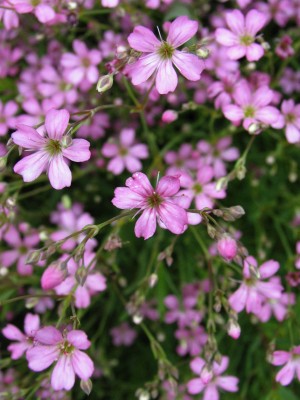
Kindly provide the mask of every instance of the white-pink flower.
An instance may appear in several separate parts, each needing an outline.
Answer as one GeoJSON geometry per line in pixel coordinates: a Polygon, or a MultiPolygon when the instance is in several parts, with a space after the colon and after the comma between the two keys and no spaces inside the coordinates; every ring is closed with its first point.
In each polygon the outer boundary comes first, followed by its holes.
{"type": "Polygon", "coordinates": [[[257,61],[264,55],[264,51],[263,47],[255,42],[258,31],[261,30],[266,23],[267,19],[265,15],[255,10],[249,11],[245,17],[240,10],[236,10],[225,13],[225,19],[229,29],[219,28],[217,29],[215,34],[217,42],[227,47],[228,47],[228,57],[233,60],[236,60],[246,56],[248,61],[257,61]]]}
{"type": "Polygon", "coordinates": [[[276,381],[280,383],[281,385],[286,386],[290,384],[296,374],[296,376],[300,382],[300,346],[294,346],[289,352],[285,351],[276,351],[273,353],[271,363],[276,366],[280,366],[284,365],[284,367],[277,373],[276,377],[276,381]]]}
{"type": "Polygon", "coordinates": [[[55,110],[53,109],[47,112],[45,122],[43,135],[32,127],[21,124],[17,126],[18,130],[11,135],[14,143],[32,153],[19,161],[14,167],[14,172],[22,175],[24,182],[30,182],[35,180],[41,175],[43,171],[47,172],[52,187],[56,189],[60,189],[71,186],[72,177],[70,169],[66,161],[66,159],[76,162],[82,162],[87,161],[90,157],[89,142],[84,139],[72,139],[66,133],[70,117],[68,110],[55,110]]]}
{"type": "Polygon", "coordinates": [[[156,230],[157,222],[162,228],[170,230],[173,234],[181,234],[186,230],[188,223],[188,219],[186,211],[180,206],[176,204],[175,196],[178,192],[180,188],[180,182],[178,177],[174,176],[166,176],[160,179],[155,189],[151,185],[146,175],[140,172],[132,174],[132,177],[126,180],[126,187],[119,187],[115,189],[115,196],[112,201],[115,206],[121,209],[140,209],[142,213],[135,226],[135,233],[137,237],[141,237],[147,239],[153,236],[156,230]]]}
{"type": "Polygon", "coordinates": [[[154,34],[149,29],[142,26],[135,27],[133,32],[128,36],[128,42],[132,48],[142,53],[142,54],[136,62],[128,67],[128,71],[132,79],[132,84],[137,85],[146,82],[152,75],[157,89],[160,94],[166,94],[175,90],[178,83],[178,78],[175,70],[173,64],[185,78],[191,81],[198,81],[204,68],[204,63],[197,56],[186,51],[179,51],[178,48],[193,37],[196,33],[198,29],[198,22],[190,20],[186,16],[182,16],[175,19],[170,25],[166,41],[158,40],[154,34]]]}
{"type": "Polygon", "coordinates": [[[77,330],[62,333],[54,327],[49,326],[41,329],[36,333],[35,337],[36,345],[26,352],[29,368],[34,371],[39,372],[48,368],[51,364],[56,363],[51,375],[51,385],[54,390],[69,390],[74,386],[76,374],[84,381],[88,380],[92,375],[94,371],[94,365],[91,358],[81,351],[90,348],[90,342],[87,338],[87,336],[83,331],[77,330]]]}

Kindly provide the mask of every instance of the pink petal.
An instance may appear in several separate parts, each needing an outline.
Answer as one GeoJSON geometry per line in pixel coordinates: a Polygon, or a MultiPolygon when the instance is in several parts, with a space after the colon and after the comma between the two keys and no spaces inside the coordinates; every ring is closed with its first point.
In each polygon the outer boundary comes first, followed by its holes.
{"type": "Polygon", "coordinates": [[[251,103],[252,99],[252,94],[251,89],[247,81],[245,80],[241,80],[235,88],[233,95],[233,97],[236,103],[241,106],[247,106],[251,103]]]}
{"type": "Polygon", "coordinates": [[[242,120],[244,116],[243,110],[239,106],[230,104],[223,107],[223,112],[226,118],[233,122],[238,122],[242,120]]]}
{"type": "Polygon", "coordinates": [[[1,262],[4,267],[9,267],[11,266],[18,260],[19,256],[19,252],[16,250],[6,250],[8,251],[3,251],[0,257],[1,262]]]}
{"type": "Polygon", "coordinates": [[[272,365],[279,366],[285,364],[291,359],[291,355],[289,352],[283,351],[275,351],[272,355],[272,365]]]}
{"type": "Polygon", "coordinates": [[[24,354],[31,346],[28,342],[24,341],[24,342],[13,343],[8,346],[8,351],[12,352],[11,353],[11,358],[14,360],[16,360],[22,357],[24,354]]]}
{"type": "Polygon", "coordinates": [[[249,46],[247,46],[246,51],[246,57],[249,62],[258,61],[264,54],[264,50],[262,46],[256,43],[253,43],[249,46]]]}
{"type": "Polygon", "coordinates": [[[156,37],[149,29],[142,26],[139,26],[135,27],[133,32],[129,35],[127,40],[128,40],[130,46],[134,49],[138,51],[148,53],[154,53],[158,46],[159,47],[161,43],[156,37]]]}
{"type": "Polygon", "coordinates": [[[280,266],[278,262],[273,260],[269,260],[264,263],[259,267],[259,272],[262,280],[263,279],[269,278],[272,276],[279,270],[280,266]]]}
{"type": "Polygon", "coordinates": [[[210,384],[212,385],[207,386],[205,390],[204,391],[203,400],[219,400],[219,396],[217,388],[214,384],[210,384]]]}
{"type": "Polygon", "coordinates": [[[156,53],[152,53],[150,54],[139,58],[137,62],[136,62],[130,66],[130,75],[132,79],[132,83],[135,85],[138,85],[147,81],[158,67],[160,63],[160,59],[158,55],[156,53]]]}
{"type": "Polygon", "coordinates": [[[193,20],[189,20],[189,18],[185,16],[179,16],[170,24],[167,40],[172,46],[176,48],[180,46],[186,42],[190,39],[197,33],[198,29],[198,22],[193,20]]]}
{"type": "MultiPolygon", "coordinates": [[[[111,160],[110,161],[107,166],[107,170],[111,172],[116,175],[118,175],[122,173],[124,171],[125,167],[125,163],[123,158],[119,156],[118,156],[116,157],[115,157],[111,160]]],[[[134,172],[136,172],[135,170],[134,172]]]]}
{"type": "Polygon", "coordinates": [[[36,346],[31,348],[27,351],[26,356],[28,363],[29,368],[34,371],[38,372],[44,370],[50,366],[54,361],[56,361],[59,355],[59,349],[55,346],[36,346]]]}
{"type": "Polygon", "coordinates": [[[107,286],[106,283],[106,278],[101,274],[97,272],[96,273],[90,274],[87,278],[86,282],[86,286],[93,292],[100,292],[105,290],[107,286]]]}
{"type": "Polygon", "coordinates": [[[290,363],[288,363],[277,373],[276,378],[275,380],[281,384],[281,385],[286,386],[290,384],[294,377],[295,371],[295,367],[290,363]]]}
{"type": "Polygon", "coordinates": [[[156,228],[156,211],[153,209],[145,209],[142,214],[137,221],[135,227],[135,234],[138,238],[142,236],[145,240],[153,236],[155,232],[156,228]]]}
{"type": "Polygon", "coordinates": [[[35,9],[35,15],[40,22],[42,23],[46,23],[50,21],[55,18],[56,15],[52,7],[49,6],[44,4],[39,4],[35,9]]]}
{"type": "Polygon", "coordinates": [[[202,392],[204,388],[205,387],[200,378],[195,378],[191,380],[187,383],[187,389],[189,394],[198,394],[202,392]]]}
{"type": "Polygon", "coordinates": [[[132,146],[129,151],[130,155],[135,157],[137,158],[144,159],[148,158],[149,155],[148,148],[146,145],[142,144],[137,144],[133,146],[132,146]]]}
{"type": "Polygon", "coordinates": [[[126,128],[128,129],[123,129],[120,134],[120,142],[123,147],[129,147],[133,144],[135,137],[135,133],[134,129],[126,128]]]}
{"type": "Polygon", "coordinates": [[[78,350],[76,350],[72,355],[72,362],[73,368],[76,374],[83,380],[88,380],[92,375],[94,371],[94,366],[93,362],[89,356],[82,352],[78,350]]]}
{"type": "Polygon", "coordinates": [[[51,109],[53,110],[48,111],[46,115],[45,122],[46,132],[47,130],[48,135],[51,139],[60,140],[65,132],[68,126],[70,115],[68,111],[63,109],[64,110],[57,110],[51,109]]]}
{"type": "Polygon", "coordinates": [[[17,125],[18,130],[12,134],[12,138],[15,144],[24,148],[29,149],[39,149],[45,145],[46,141],[47,140],[40,135],[39,135],[37,131],[31,127],[22,124],[18,124],[20,125],[17,125]]]}
{"type": "Polygon", "coordinates": [[[268,125],[270,124],[270,125],[276,122],[280,115],[279,111],[274,107],[270,106],[266,106],[268,107],[264,107],[257,110],[255,114],[255,118],[260,121],[268,125]]]}
{"type": "Polygon", "coordinates": [[[148,178],[144,173],[140,172],[137,172],[132,175],[132,177],[127,179],[126,182],[126,186],[136,193],[140,194],[141,195],[145,198],[153,194],[153,187],[152,187],[148,178]]]}
{"type": "Polygon", "coordinates": [[[165,176],[160,179],[156,188],[157,193],[161,196],[163,197],[167,197],[174,196],[179,191],[180,187],[180,181],[177,177],[171,176],[165,176]]]}
{"type": "Polygon", "coordinates": [[[78,308],[86,308],[90,305],[90,301],[91,297],[86,287],[78,286],[75,293],[75,306],[78,308]]]}
{"type": "Polygon", "coordinates": [[[247,47],[242,45],[235,45],[233,46],[228,48],[227,51],[227,55],[229,59],[233,60],[237,60],[245,56],[247,47]]]}
{"type": "Polygon", "coordinates": [[[3,327],[2,333],[6,338],[12,340],[21,342],[25,340],[25,336],[18,328],[11,324],[8,324],[4,329],[3,327]]]}
{"type": "Polygon", "coordinates": [[[188,224],[186,211],[181,207],[169,201],[165,201],[159,206],[157,211],[160,219],[166,227],[170,231],[175,234],[182,234],[186,229],[188,224]]]}
{"type": "Polygon", "coordinates": [[[51,385],[54,390],[70,390],[74,386],[75,380],[75,374],[71,359],[72,356],[68,355],[64,355],[59,357],[58,361],[53,370],[51,377],[51,385]]]}
{"type": "Polygon", "coordinates": [[[61,61],[61,65],[66,68],[74,68],[79,66],[80,64],[80,59],[75,55],[71,53],[66,53],[62,55],[61,61]]]}
{"type": "Polygon", "coordinates": [[[195,81],[199,80],[202,72],[205,66],[203,61],[199,59],[196,55],[185,53],[181,51],[176,50],[172,56],[172,60],[174,64],[182,75],[186,78],[191,81],[195,81]]]}
{"type": "Polygon", "coordinates": [[[45,169],[48,163],[49,159],[49,155],[44,151],[39,151],[35,153],[25,157],[18,162],[14,167],[14,172],[18,174],[22,175],[24,181],[29,182],[33,181],[38,178],[45,169]]]}
{"type": "Polygon", "coordinates": [[[267,19],[266,15],[254,9],[248,12],[245,19],[246,33],[254,37],[256,36],[257,32],[263,28],[267,21],[267,19]]]}
{"type": "Polygon", "coordinates": [[[110,158],[115,156],[118,154],[119,150],[118,146],[116,143],[112,143],[108,142],[104,144],[101,151],[104,157],[110,158]]]}
{"type": "Polygon", "coordinates": [[[298,143],[300,140],[300,131],[295,125],[291,124],[287,124],[285,132],[287,140],[290,143],[298,143]]]}
{"type": "Polygon", "coordinates": [[[233,308],[238,313],[242,311],[245,307],[248,295],[248,289],[246,285],[244,284],[242,284],[239,289],[232,294],[229,298],[229,303],[232,309],[233,308]]]}
{"type": "Polygon", "coordinates": [[[234,11],[227,12],[225,16],[226,22],[231,31],[233,32],[239,36],[244,33],[245,29],[245,22],[244,15],[238,10],[232,10],[234,11]]]}
{"type": "Polygon", "coordinates": [[[171,60],[166,60],[162,61],[158,69],[156,77],[156,87],[157,91],[161,94],[166,94],[170,92],[172,92],[176,89],[178,82],[177,74],[176,73],[173,67],[171,60]]]}
{"type": "Polygon", "coordinates": [[[62,189],[65,187],[69,187],[71,186],[72,176],[71,172],[68,166],[64,160],[62,155],[60,154],[55,156],[50,160],[48,171],[48,176],[52,187],[58,190],[62,189]]]}
{"type": "Polygon", "coordinates": [[[51,326],[47,326],[49,327],[40,328],[42,329],[38,330],[35,336],[36,340],[43,345],[55,345],[61,342],[62,340],[62,336],[61,332],[57,329],[51,326]]]}
{"type": "Polygon", "coordinates": [[[35,314],[28,313],[25,318],[24,323],[24,330],[27,335],[30,336],[30,337],[35,335],[40,326],[40,319],[38,315],[33,315],[35,314]]]}
{"type": "Polygon", "coordinates": [[[87,140],[83,139],[73,139],[71,144],[69,147],[65,148],[62,150],[63,156],[75,162],[83,162],[89,160],[91,156],[91,153],[89,149],[90,145],[90,144],[87,140]]]}
{"type": "Polygon", "coordinates": [[[193,372],[198,375],[200,375],[203,368],[205,364],[205,361],[201,358],[197,357],[190,363],[190,367],[193,372]]]}
{"type": "Polygon", "coordinates": [[[128,171],[132,173],[140,171],[142,168],[142,164],[139,159],[135,158],[137,157],[132,157],[131,155],[129,155],[124,158],[125,165],[128,171]]]}
{"type": "Polygon", "coordinates": [[[97,67],[96,67],[92,65],[92,66],[89,67],[86,72],[86,76],[87,80],[91,83],[96,83],[99,77],[99,73],[97,67]]]}
{"type": "Polygon", "coordinates": [[[86,333],[82,331],[78,330],[73,330],[67,333],[67,339],[72,345],[81,350],[85,350],[89,348],[91,343],[90,342],[87,337],[86,333]]]}
{"type": "Polygon", "coordinates": [[[222,45],[227,46],[233,46],[238,44],[239,42],[238,36],[230,31],[230,30],[222,28],[217,28],[215,34],[216,41],[222,45]]]}
{"type": "Polygon", "coordinates": [[[140,208],[145,202],[145,198],[139,194],[132,191],[131,189],[123,187],[120,187],[115,189],[115,196],[112,201],[113,205],[121,209],[129,209],[140,208]]]}
{"type": "Polygon", "coordinates": [[[238,390],[238,378],[231,376],[225,376],[223,377],[218,377],[217,380],[217,385],[223,389],[223,390],[231,392],[237,392],[238,390]]]}

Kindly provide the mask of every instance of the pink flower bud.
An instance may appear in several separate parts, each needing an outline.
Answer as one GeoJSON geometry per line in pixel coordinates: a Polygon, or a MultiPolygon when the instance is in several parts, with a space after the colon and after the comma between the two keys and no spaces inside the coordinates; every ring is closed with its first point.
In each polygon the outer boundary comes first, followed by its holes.
{"type": "Polygon", "coordinates": [[[221,256],[227,261],[231,261],[237,254],[237,250],[238,250],[236,241],[231,237],[227,235],[225,235],[218,241],[217,245],[218,251],[221,256]]]}
{"type": "Polygon", "coordinates": [[[202,381],[205,385],[207,384],[211,381],[213,377],[213,373],[212,368],[206,365],[202,370],[200,376],[202,381]]]}
{"type": "Polygon", "coordinates": [[[234,339],[238,339],[240,335],[241,331],[240,324],[239,326],[238,322],[232,319],[230,319],[228,324],[228,328],[227,331],[228,335],[232,337],[234,339]]]}
{"type": "Polygon", "coordinates": [[[178,119],[178,113],[176,111],[172,110],[166,110],[162,115],[162,121],[165,123],[170,123],[178,119]]]}
{"type": "Polygon", "coordinates": [[[43,274],[41,280],[41,285],[44,290],[50,290],[54,288],[60,284],[65,278],[65,274],[62,270],[59,265],[55,264],[51,264],[48,268],[47,267],[43,274]]]}

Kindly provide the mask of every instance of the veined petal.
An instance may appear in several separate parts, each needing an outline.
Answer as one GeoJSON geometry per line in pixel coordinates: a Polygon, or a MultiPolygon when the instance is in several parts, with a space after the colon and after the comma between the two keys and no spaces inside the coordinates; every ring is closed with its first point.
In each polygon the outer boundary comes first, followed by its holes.
{"type": "Polygon", "coordinates": [[[4,329],[3,327],[2,333],[6,338],[11,340],[18,341],[24,341],[25,339],[25,335],[15,326],[11,324],[8,324],[4,329]]]}
{"type": "Polygon", "coordinates": [[[266,15],[254,9],[251,9],[247,14],[245,20],[246,32],[252,36],[254,37],[257,33],[257,32],[263,28],[267,21],[267,19],[266,15]]]}
{"type": "Polygon", "coordinates": [[[117,187],[114,192],[115,196],[112,201],[113,205],[121,209],[129,209],[140,208],[146,204],[146,198],[141,195],[135,192],[128,188],[122,187],[117,187]]]}
{"type": "Polygon", "coordinates": [[[26,149],[39,149],[45,145],[46,141],[46,139],[41,136],[35,129],[26,125],[20,124],[18,125],[17,126],[18,130],[14,132],[11,136],[15,144],[22,147],[26,149]]]}
{"type": "Polygon", "coordinates": [[[149,29],[142,26],[138,26],[136,27],[135,27],[133,32],[128,36],[128,41],[130,46],[134,49],[141,52],[149,53],[153,53],[156,49],[156,48],[160,46],[161,43],[156,37],[149,29]]]}
{"type": "Polygon", "coordinates": [[[51,326],[47,326],[38,330],[35,336],[35,339],[40,343],[44,345],[55,345],[62,341],[62,336],[61,332],[57,329],[51,326]]]}
{"type": "Polygon", "coordinates": [[[72,355],[72,362],[73,368],[76,374],[83,380],[88,380],[92,375],[94,371],[94,366],[93,362],[89,356],[79,350],[75,350],[73,354],[72,355]]]}
{"type": "Polygon", "coordinates": [[[256,43],[252,43],[251,45],[246,47],[246,57],[249,62],[258,61],[264,54],[264,50],[262,46],[256,43]]]}
{"type": "Polygon", "coordinates": [[[218,28],[215,33],[216,41],[222,45],[225,46],[233,46],[238,44],[239,42],[238,36],[231,31],[227,29],[222,28],[218,28]]]}
{"type": "Polygon", "coordinates": [[[44,151],[39,151],[35,153],[27,156],[20,160],[14,167],[14,172],[18,174],[22,175],[24,181],[29,182],[33,181],[38,178],[45,169],[49,161],[49,155],[44,151]]]}
{"type": "Polygon", "coordinates": [[[74,386],[75,380],[75,374],[70,355],[64,355],[59,358],[57,363],[54,368],[51,377],[51,385],[54,390],[70,390],[74,386]]]}
{"type": "Polygon", "coordinates": [[[138,238],[142,236],[145,240],[153,236],[155,232],[156,228],[156,211],[153,209],[149,208],[144,210],[142,214],[137,221],[135,227],[135,234],[138,238]]]}
{"type": "Polygon", "coordinates": [[[170,201],[164,201],[158,208],[157,212],[160,219],[166,227],[170,231],[175,234],[182,234],[186,230],[188,223],[187,214],[185,210],[181,207],[175,204],[170,201]]]}
{"type": "Polygon", "coordinates": [[[140,57],[135,63],[129,66],[130,75],[132,80],[133,85],[138,85],[142,83],[147,81],[159,66],[161,61],[159,57],[156,53],[152,53],[145,56],[140,57]]]}
{"type": "Polygon", "coordinates": [[[73,330],[67,333],[67,340],[78,349],[85,350],[89,348],[91,343],[90,342],[87,337],[86,333],[82,331],[78,330],[73,330]]]}
{"type": "Polygon", "coordinates": [[[227,12],[225,16],[226,22],[231,31],[238,35],[240,35],[244,33],[245,29],[245,20],[244,16],[240,10],[232,10],[234,11],[227,12]]]}
{"type": "Polygon", "coordinates": [[[48,170],[48,176],[52,187],[58,190],[62,189],[65,187],[71,187],[72,175],[69,167],[64,160],[62,154],[60,154],[55,156],[50,160],[48,170]]]}
{"type": "Polygon", "coordinates": [[[59,349],[55,346],[36,346],[31,348],[27,351],[26,356],[28,363],[29,368],[34,371],[38,372],[44,370],[50,366],[54,361],[56,361],[59,355],[59,349]]]}
{"type": "Polygon", "coordinates": [[[65,132],[69,123],[70,115],[68,111],[63,109],[64,110],[57,110],[53,109],[49,111],[48,111],[46,115],[45,122],[46,132],[47,130],[48,135],[51,139],[60,140],[65,132]]]}
{"type": "Polygon", "coordinates": [[[172,176],[163,176],[159,181],[156,190],[159,195],[163,197],[167,197],[174,196],[179,191],[180,187],[180,181],[178,177],[172,176]]]}
{"type": "Polygon", "coordinates": [[[173,67],[172,62],[169,58],[168,60],[166,60],[162,61],[157,71],[156,80],[156,87],[157,91],[161,94],[167,94],[167,93],[175,91],[176,88],[178,83],[178,78],[176,73],[173,67]]]}
{"type": "Polygon", "coordinates": [[[172,60],[176,67],[182,75],[186,78],[191,81],[195,81],[199,80],[202,72],[204,68],[204,62],[195,55],[176,50],[173,55],[172,60]]]}
{"type": "Polygon", "coordinates": [[[89,149],[90,145],[90,144],[87,140],[83,139],[73,139],[71,145],[67,148],[62,149],[62,152],[63,156],[75,162],[82,162],[86,161],[90,159],[91,153],[89,149]]]}
{"type": "Polygon", "coordinates": [[[172,46],[176,48],[180,46],[186,42],[190,39],[197,33],[198,29],[198,22],[190,19],[186,16],[180,16],[173,21],[170,26],[167,38],[167,42],[171,44],[172,46]]]}
{"type": "Polygon", "coordinates": [[[239,44],[232,46],[227,49],[227,55],[229,59],[233,60],[237,60],[245,56],[247,47],[239,44]]]}

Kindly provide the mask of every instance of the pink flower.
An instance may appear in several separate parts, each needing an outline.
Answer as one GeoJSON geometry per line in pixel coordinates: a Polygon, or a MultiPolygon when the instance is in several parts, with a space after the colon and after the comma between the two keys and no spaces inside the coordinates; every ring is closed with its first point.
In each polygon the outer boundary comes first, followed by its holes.
{"type": "Polygon", "coordinates": [[[11,353],[11,358],[14,360],[21,358],[25,352],[33,346],[35,338],[36,331],[40,328],[40,320],[38,315],[27,313],[24,322],[24,327],[25,335],[15,326],[9,323],[2,331],[3,334],[7,339],[15,341],[15,343],[9,344],[8,349],[11,353]]]}
{"type": "Polygon", "coordinates": [[[176,349],[177,353],[181,356],[185,356],[188,354],[191,356],[196,356],[200,354],[207,340],[207,334],[202,326],[193,325],[188,328],[180,328],[176,330],[175,335],[179,343],[176,349]]]}
{"type": "Polygon", "coordinates": [[[18,28],[19,24],[19,19],[17,13],[12,9],[11,4],[9,0],[4,0],[1,5],[4,7],[8,7],[6,8],[0,8],[0,22],[2,19],[5,29],[9,30],[14,28],[18,28]]]}
{"type": "Polygon", "coordinates": [[[235,104],[228,104],[223,107],[223,111],[226,118],[236,124],[240,124],[243,119],[243,127],[248,130],[257,124],[260,123],[267,125],[273,124],[279,119],[280,115],[279,111],[274,107],[268,105],[272,102],[274,95],[273,91],[266,86],[262,86],[254,91],[251,88],[246,80],[242,80],[236,87],[233,96],[235,104]]]}
{"type": "Polygon", "coordinates": [[[129,128],[127,129],[123,129],[120,134],[119,143],[114,140],[105,143],[102,148],[102,153],[104,157],[111,158],[107,166],[107,170],[111,172],[116,175],[121,174],[125,168],[132,173],[142,170],[142,165],[139,159],[145,159],[149,156],[147,146],[144,144],[135,144],[135,131],[129,128]]]}
{"type": "Polygon", "coordinates": [[[0,100],[0,137],[6,135],[9,129],[11,128],[15,129],[15,122],[16,118],[14,116],[16,113],[18,109],[18,105],[13,101],[9,101],[5,104],[3,104],[0,100]]]}
{"type": "Polygon", "coordinates": [[[202,314],[198,310],[194,309],[197,303],[197,296],[188,297],[184,296],[183,300],[181,305],[176,296],[172,295],[168,295],[164,300],[164,303],[168,310],[165,315],[165,321],[168,325],[176,322],[181,329],[187,326],[191,326],[196,325],[200,322],[202,318],[202,314]]]}
{"type": "Polygon", "coordinates": [[[132,177],[126,180],[126,187],[119,187],[115,189],[115,196],[112,202],[115,206],[121,209],[139,209],[142,213],[135,226],[135,233],[137,237],[141,237],[147,239],[153,236],[156,230],[157,222],[162,228],[170,230],[173,234],[181,234],[186,230],[188,222],[186,210],[175,203],[175,195],[179,192],[180,186],[179,178],[175,176],[166,176],[160,179],[155,189],[151,185],[146,175],[140,172],[136,172],[132,177]]]}
{"type": "Polygon", "coordinates": [[[155,78],[157,91],[161,94],[166,94],[175,90],[178,83],[177,75],[174,69],[173,64],[185,78],[192,81],[196,81],[200,79],[200,75],[204,68],[204,63],[196,55],[183,51],[176,50],[195,35],[198,29],[198,22],[190,20],[185,16],[182,16],[175,19],[170,26],[166,41],[159,41],[149,29],[142,26],[137,26],[127,39],[132,48],[142,53],[140,57],[129,69],[133,84],[138,85],[146,81],[152,76],[155,78]]]}
{"type": "MultiPolygon", "coordinates": [[[[281,106],[281,110],[284,120],[285,132],[286,138],[289,143],[296,143],[300,142],[300,104],[295,105],[295,101],[291,99],[289,100],[284,100],[281,106]]],[[[282,127],[282,124],[275,124],[275,127],[282,127]]]]}
{"type": "Polygon", "coordinates": [[[85,43],[79,40],[74,40],[73,45],[73,49],[76,54],[71,53],[67,53],[63,54],[61,61],[61,65],[65,68],[65,75],[70,83],[80,87],[83,90],[88,90],[91,86],[97,82],[99,75],[97,66],[102,60],[101,54],[97,49],[89,50],[85,44],[85,43]]]}
{"type": "Polygon", "coordinates": [[[49,326],[41,329],[36,333],[35,337],[36,345],[28,350],[26,356],[28,361],[28,365],[31,370],[38,372],[42,371],[48,368],[51,364],[56,363],[51,374],[51,385],[54,390],[69,390],[74,386],[75,380],[75,373],[81,379],[85,381],[89,379],[92,375],[94,370],[94,366],[92,361],[82,350],[87,350],[90,346],[90,342],[84,332],[79,330],[74,330],[62,333],[54,327],[49,326]]]}
{"type": "Polygon", "coordinates": [[[113,8],[118,6],[119,2],[119,0],[102,0],[101,2],[103,7],[113,8]]]}
{"type": "Polygon", "coordinates": [[[294,55],[296,53],[295,52],[292,46],[292,40],[290,36],[286,35],[284,35],[280,40],[276,47],[275,52],[281,59],[285,59],[294,55]]]}
{"type": "Polygon", "coordinates": [[[252,10],[247,13],[246,18],[238,9],[225,13],[225,20],[230,30],[222,28],[218,28],[215,33],[217,42],[229,48],[227,53],[229,58],[233,60],[236,60],[246,56],[248,61],[257,61],[264,55],[264,51],[263,47],[255,42],[257,32],[266,24],[266,16],[256,10],[252,10]]]}
{"type": "Polygon", "coordinates": [[[41,23],[47,23],[51,21],[55,18],[56,14],[52,7],[49,5],[47,0],[40,0],[37,2],[35,2],[31,0],[10,0],[10,2],[14,7],[14,8],[17,12],[22,14],[25,13],[34,13],[34,14],[41,23]]]}
{"type": "Polygon", "coordinates": [[[286,386],[290,384],[296,374],[299,381],[300,379],[300,346],[294,346],[289,352],[285,351],[275,351],[272,356],[271,364],[277,366],[285,365],[277,374],[276,377],[276,381],[280,383],[281,385],[286,386]]]}
{"type": "Polygon", "coordinates": [[[243,282],[237,291],[234,292],[229,298],[229,303],[233,310],[239,313],[245,308],[247,313],[252,313],[256,315],[260,314],[263,304],[266,299],[280,299],[283,289],[282,285],[277,281],[265,281],[277,272],[279,268],[279,263],[273,260],[266,261],[257,269],[257,261],[252,257],[250,256],[245,259],[243,272],[244,278],[243,282]]]}
{"type": "Polygon", "coordinates": [[[199,376],[199,378],[195,378],[189,381],[187,385],[189,394],[198,394],[203,392],[203,400],[219,400],[219,396],[218,389],[230,392],[238,392],[238,378],[231,376],[221,376],[228,366],[229,361],[228,357],[222,357],[220,365],[214,361],[211,370],[206,367],[205,361],[201,358],[197,357],[190,363],[190,367],[193,372],[199,376]]]}
{"type": "Polygon", "coordinates": [[[31,182],[38,178],[44,170],[46,170],[51,184],[53,188],[58,189],[71,186],[72,174],[65,160],[66,158],[72,161],[79,162],[87,161],[90,157],[89,142],[84,139],[74,139],[70,141],[66,131],[68,126],[70,116],[68,110],[61,110],[59,111],[52,109],[46,115],[44,130],[44,136],[31,127],[24,125],[17,125],[18,130],[12,134],[12,138],[15,144],[34,153],[25,157],[14,166],[14,172],[22,175],[24,182],[31,182]]]}
{"type": "Polygon", "coordinates": [[[135,330],[131,328],[127,322],[123,322],[122,324],[111,329],[110,333],[112,337],[113,344],[116,346],[127,346],[127,347],[132,345],[136,338],[137,334],[135,330]]]}

